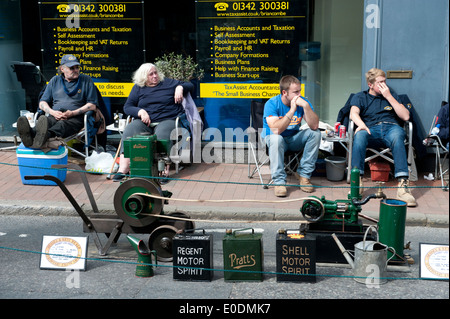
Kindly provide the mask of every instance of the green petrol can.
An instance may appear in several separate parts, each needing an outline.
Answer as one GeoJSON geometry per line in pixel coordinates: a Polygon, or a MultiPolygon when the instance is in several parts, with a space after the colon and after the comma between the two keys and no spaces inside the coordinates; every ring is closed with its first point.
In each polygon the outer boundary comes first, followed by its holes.
{"type": "Polygon", "coordinates": [[[263,252],[262,233],[255,233],[253,228],[248,228],[232,231],[231,229],[227,230],[223,240],[224,275],[225,281],[263,281],[263,252]]]}
{"type": "MultiPolygon", "coordinates": [[[[396,255],[390,260],[394,261],[398,261],[402,260],[404,246],[405,230],[407,206],[406,202],[395,199],[383,199],[380,203],[379,221],[378,224],[379,241],[384,244],[395,249],[396,255]]],[[[387,259],[391,258],[393,254],[389,249],[388,252],[387,259]]]]}

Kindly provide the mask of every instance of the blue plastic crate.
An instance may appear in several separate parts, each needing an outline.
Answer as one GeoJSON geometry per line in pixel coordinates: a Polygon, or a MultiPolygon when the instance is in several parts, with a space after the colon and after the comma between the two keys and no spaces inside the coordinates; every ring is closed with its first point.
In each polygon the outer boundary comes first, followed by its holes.
{"type": "Polygon", "coordinates": [[[25,180],[24,176],[40,176],[49,175],[59,178],[63,183],[65,180],[67,171],[64,169],[52,169],[51,166],[57,164],[67,164],[68,156],[68,149],[64,146],[60,146],[58,149],[54,149],[46,153],[39,149],[26,148],[23,144],[20,144],[16,151],[21,178],[23,185],[57,185],[52,181],[40,179],[36,180],[25,180]]]}

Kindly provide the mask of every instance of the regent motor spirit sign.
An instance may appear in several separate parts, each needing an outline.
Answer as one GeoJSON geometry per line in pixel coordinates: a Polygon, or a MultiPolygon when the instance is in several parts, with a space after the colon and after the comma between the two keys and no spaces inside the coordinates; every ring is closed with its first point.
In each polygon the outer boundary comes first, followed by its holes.
{"type": "Polygon", "coordinates": [[[300,46],[307,43],[307,27],[308,1],[304,0],[278,1],[219,1],[197,0],[197,22],[199,63],[205,71],[205,78],[200,88],[200,96],[204,98],[261,98],[266,99],[279,94],[279,87],[278,83],[282,75],[290,74],[298,76],[300,66],[300,46]]]}
{"type": "Polygon", "coordinates": [[[91,76],[104,97],[127,97],[132,86],[131,80],[132,74],[144,60],[143,15],[143,3],[135,1],[91,1],[49,2],[44,1],[39,4],[42,37],[43,72],[48,80],[55,75],[62,56],[66,54],[73,54],[78,58],[81,64],[83,73],[91,76]]]}

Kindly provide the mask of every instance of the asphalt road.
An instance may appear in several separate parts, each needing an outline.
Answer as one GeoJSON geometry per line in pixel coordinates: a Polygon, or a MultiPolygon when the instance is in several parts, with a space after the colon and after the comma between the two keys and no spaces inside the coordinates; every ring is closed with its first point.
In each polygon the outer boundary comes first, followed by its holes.
{"type": "MultiPolygon", "coordinates": [[[[197,223],[196,228],[204,228],[214,235],[214,269],[223,269],[222,240],[226,227],[235,229],[251,227],[263,234],[265,279],[261,282],[225,282],[223,271],[215,271],[212,282],[199,282],[177,281],[173,279],[172,263],[162,263],[154,269],[155,276],[150,278],[135,277],[135,273],[137,256],[125,236],[121,236],[116,246],[111,248],[108,259],[100,258],[96,250],[93,240],[89,240],[89,248],[85,271],[46,270],[40,268],[40,264],[43,236],[87,236],[82,230],[81,219],[76,217],[34,216],[0,216],[0,298],[7,299],[175,299],[169,311],[182,311],[187,301],[198,302],[203,299],[220,300],[217,312],[224,312],[223,304],[234,299],[242,300],[259,299],[267,301],[301,299],[368,299],[372,300],[393,299],[449,299],[449,281],[421,280],[419,273],[419,243],[449,244],[449,228],[406,227],[405,241],[411,241],[411,250],[407,251],[416,262],[412,265],[388,272],[389,281],[376,288],[369,288],[365,285],[357,282],[352,278],[352,269],[344,266],[317,266],[317,281],[313,283],[276,282],[276,257],[275,235],[279,228],[293,228],[292,224],[235,224],[197,223]]],[[[146,240],[145,235],[136,235],[146,240]]],[[[206,309],[198,308],[198,312],[206,309]]]]}

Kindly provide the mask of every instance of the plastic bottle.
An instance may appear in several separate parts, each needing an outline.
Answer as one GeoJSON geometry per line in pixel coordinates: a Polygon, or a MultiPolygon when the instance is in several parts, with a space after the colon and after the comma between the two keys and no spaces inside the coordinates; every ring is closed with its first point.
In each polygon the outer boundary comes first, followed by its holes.
{"type": "Polygon", "coordinates": [[[432,135],[438,135],[438,134],[440,130],[440,124],[438,124],[432,129],[431,134],[432,135]]]}

